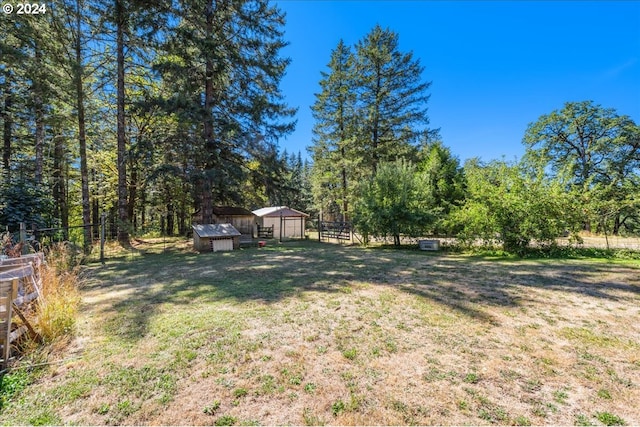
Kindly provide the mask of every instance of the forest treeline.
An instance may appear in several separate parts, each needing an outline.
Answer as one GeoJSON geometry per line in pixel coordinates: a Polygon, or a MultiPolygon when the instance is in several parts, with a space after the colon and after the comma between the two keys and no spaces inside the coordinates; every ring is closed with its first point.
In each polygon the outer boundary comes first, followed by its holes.
{"type": "MultiPolygon", "coordinates": [[[[399,35],[377,25],[352,47],[341,42],[328,56],[328,68],[319,78],[313,113],[315,119],[314,136],[308,147],[311,163],[302,154],[279,151],[277,142],[294,130],[296,109],[285,102],[279,86],[291,59],[283,57],[285,16],[267,0],[53,0],[39,16],[4,15],[0,23],[0,97],[2,145],[2,174],[0,180],[0,224],[14,229],[20,221],[40,227],[64,227],[98,223],[104,211],[122,244],[132,236],[155,231],[169,235],[188,235],[193,218],[210,223],[215,205],[236,205],[252,209],[270,205],[285,205],[327,218],[353,221],[365,237],[410,235],[453,234],[470,238],[500,238],[512,247],[582,229],[615,233],[638,233],[640,147],[638,126],[628,117],[588,101],[571,102],[532,123],[523,137],[527,155],[517,164],[498,161],[483,163],[474,158],[463,165],[428,124],[429,85],[419,60],[400,49],[399,35]]],[[[84,246],[89,247],[96,229],[84,228],[84,246]]]]}
{"type": "MultiPolygon", "coordinates": [[[[130,235],[161,227],[164,234],[188,234],[194,212],[203,221],[210,223],[214,204],[227,204],[257,207],[273,204],[299,204],[299,180],[306,166],[301,157],[278,151],[277,140],[293,130],[295,109],[285,105],[279,84],[290,61],[279,54],[283,46],[284,15],[267,1],[221,0],[196,1],[58,0],[47,2],[45,13],[31,16],[12,14],[0,19],[2,129],[3,147],[0,224],[13,227],[21,220],[42,227],[98,223],[103,211],[117,228],[120,241],[126,242],[130,235]]],[[[91,241],[90,230],[86,230],[85,242],[91,241]]]]}

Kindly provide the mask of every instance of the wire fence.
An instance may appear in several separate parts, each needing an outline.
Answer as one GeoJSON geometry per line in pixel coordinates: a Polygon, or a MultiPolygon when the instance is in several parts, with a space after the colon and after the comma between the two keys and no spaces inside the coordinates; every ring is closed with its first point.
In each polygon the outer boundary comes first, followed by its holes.
{"type": "MultiPolygon", "coordinates": [[[[104,223],[64,227],[34,228],[28,229],[24,223],[17,231],[5,227],[4,237],[8,234],[13,242],[23,242],[22,254],[44,251],[57,244],[64,244],[85,263],[105,262],[110,259],[133,259],[140,254],[143,246],[145,252],[165,251],[174,247],[186,248],[187,239],[182,238],[179,243],[175,238],[160,236],[142,239],[133,237],[128,245],[121,245],[113,228],[104,223]],[[91,242],[85,249],[85,229],[90,230],[91,242]]],[[[354,244],[359,244],[363,242],[362,236],[350,227],[345,228],[345,223],[334,223],[307,221],[305,237],[328,242],[332,241],[343,243],[354,244]],[[340,232],[340,236],[334,236],[336,230],[340,232]]],[[[579,243],[566,238],[557,239],[558,246],[570,246],[582,248],[617,249],[640,251],[640,236],[609,236],[583,235],[579,243]]],[[[434,237],[416,237],[401,236],[401,245],[417,245],[421,239],[434,237]]],[[[444,247],[458,245],[457,237],[435,237],[444,247]]],[[[393,244],[392,238],[371,238],[369,243],[380,244],[393,244]]],[[[0,248],[4,254],[4,248],[0,248]]]]}
{"type": "MultiPolygon", "coordinates": [[[[102,223],[63,227],[39,228],[35,227],[29,228],[22,222],[17,230],[5,226],[3,234],[6,246],[10,241],[19,246],[22,255],[33,252],[44,252],[57,245],[64,244],[73,256],[81,258],[84,263],[104,262],[108,259],[118,257],[133,257],[137,251],[132,245],[120,245],[116,236],[103,221],[102,223]],[[90,237],[89,243],[85,244],[85,230],[90,237]]],[[[5,252],[6,247],[1,248],[5,252]]]]}

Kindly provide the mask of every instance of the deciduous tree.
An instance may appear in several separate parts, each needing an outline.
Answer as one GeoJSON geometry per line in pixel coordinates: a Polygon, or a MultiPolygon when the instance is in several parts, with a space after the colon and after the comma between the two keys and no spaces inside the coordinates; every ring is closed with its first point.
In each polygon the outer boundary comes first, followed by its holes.
{"type": "MultiPolygon", "coordinates": [[[[585,201],[593,199],[592,189],[597,185],[609,188],[608,196],[624,199],[625,182],[637,180],[640,169],[640,141],[638,137],[638,126],[627,116],[618,115],[614,109],[604,108],[589,101],[566,103],[563,108],[542,116],[528,127],[523,140],[527,150],[525,157],[526,161],[540,169],[547,169],[552,177],[567,177],[569,185],[581,191],[585,201]]],[[[611,216],[616,224],[620,224],[624,215],[624,207],[621,203],[619,212],[611,216]]],[[[586,231],[591,231],[591,219],[587,216],[583,219],[586,231]]],[[[620,226],[616,226],[616,234],[620,226]]]]}

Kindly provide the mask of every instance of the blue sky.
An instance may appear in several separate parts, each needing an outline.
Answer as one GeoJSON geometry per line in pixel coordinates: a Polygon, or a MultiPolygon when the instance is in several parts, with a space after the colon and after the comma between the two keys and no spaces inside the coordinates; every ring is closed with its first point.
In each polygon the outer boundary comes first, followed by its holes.
{"type": "Polygon", "coordinates": [[[319,89],[320,71],[326,71],[331,52],[340,39],[352,46],[378,24],[399,34],[400,49],[404,52],[412,51],[425,68],[423,79],[431,82],[429,108],[431,127],[440,129],[442,140],[462,160],[478,156],[484,160],[520,158],[524,152],[521,141],[528,124],[535,121],[542,115],[561,108],[565,102],[589,100],[628,116],[640,125],[640,2],[554,1],[526,2],[400,1],[341,1],[281,0],[276,3],[287,15],[285,39],[290,43],[281,53],[293,60],[281,85],[288,103],[299,108],[297,130],[280,143],[280,148],[306,155],[306,147],[311,144],[313,123],[310,108],[319,89]]]}

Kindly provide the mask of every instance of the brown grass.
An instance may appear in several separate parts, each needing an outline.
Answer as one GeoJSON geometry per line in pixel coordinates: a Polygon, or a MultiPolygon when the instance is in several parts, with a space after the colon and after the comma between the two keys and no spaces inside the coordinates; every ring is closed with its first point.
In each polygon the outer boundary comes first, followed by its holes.
{"type": "Polygon", "coordinates": [[[207,425],[224,421],[240,424],[424,425],[551,424],[597,423],[596,413],[609,412],[631,424],[640,424],[640,324],[632,320],[640,316],[640,269],[637,263],[615,264],[581,261],[509,261],[404,251],[349,248],[306,242],[221,254],[192,254],[187,247],[167,254],[153,254],[93,269],[93,280],[83,291],[84,305],[78,325],[79,337],[75,344],[83,358],[57,366],[6,408],[0,419],[4,423],[30,423],[45,416],[59,423],[99,424],[207,425]]]}

